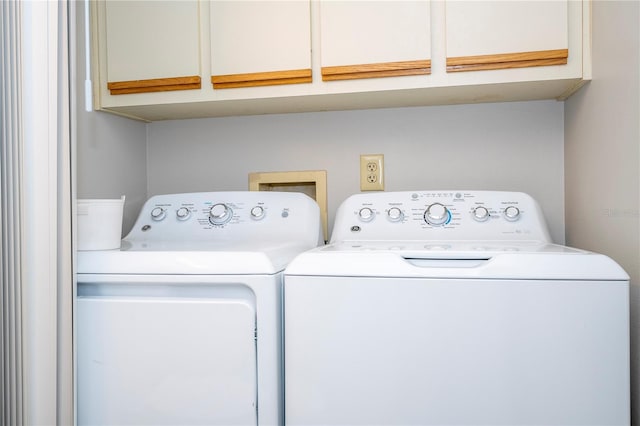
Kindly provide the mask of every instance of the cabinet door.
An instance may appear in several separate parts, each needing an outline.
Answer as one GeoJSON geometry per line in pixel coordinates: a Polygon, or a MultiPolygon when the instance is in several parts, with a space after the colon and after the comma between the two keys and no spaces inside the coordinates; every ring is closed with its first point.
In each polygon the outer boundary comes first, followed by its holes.
{"type": "Polygon", "coordinates": [[[568,7],[567,0],[529,0],[507,1],[467,0],[446,0],[446,32],[447,72],[498,69],[567,64],[568,55],[568,7]]]}
{"type": "Polygon", "coordinates": [[[430,4],[429,0],[409,1],[402,0],[390,1],[386,0],[344,1],[327,0],[320,3],[321,54],[322,76],[324,81],[409,75],[429,74],[431,70],[430,4]]]}
{"type": "Polygon", "coordinates": [[[311,59],[310,0],[282,1],[232,1],[220,0],[210,2],[211,44],[211,63],[212,75],[211,79],[214,89],[236,87],[243,87],[312,82],[311,59]]]}
{"type": "Polygon", "coordinates": [[[178,1],[128,1],[112,0],[105,3],[105,13],[107,73],[107,85],[112,95],[119,94],[191,89],[200,89],[199,5],[197,1],[188,0],[178,1]]]}

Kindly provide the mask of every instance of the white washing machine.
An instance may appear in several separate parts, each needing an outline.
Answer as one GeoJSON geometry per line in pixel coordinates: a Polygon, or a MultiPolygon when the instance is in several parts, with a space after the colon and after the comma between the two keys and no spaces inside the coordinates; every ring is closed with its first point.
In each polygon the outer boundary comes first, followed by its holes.
{"type": "Polygon", "coordinates": [[[426,192],[366,193],[350,196],[338,210],[330,244],[301,254],[285,270],[285,424],[292,425],[621,425],[630,423],[629,291],[627,274],[607,256],[551,244],[542,213],[535,201],[524,193],[476,191],[430,191],[426,192]]]}
{"type": "Polygon", "coordinates": [[[295,255],[320,244],[321,226],[319,209],[314,200],[302,194],[267,192],[214,192],[154,196],[146,202],[132,231],[123,239],[120,250],[84,251],[78,253],[76,320],[77,425],[282,425],[282,343],[281,300],[282,270],[295,255]]]}

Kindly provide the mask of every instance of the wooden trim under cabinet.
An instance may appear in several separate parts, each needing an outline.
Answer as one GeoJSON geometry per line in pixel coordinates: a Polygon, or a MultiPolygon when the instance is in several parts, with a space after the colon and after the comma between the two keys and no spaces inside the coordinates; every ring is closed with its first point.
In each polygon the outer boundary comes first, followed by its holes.
{"type": "Polygon", "coordinates": [[[552,50],[525,52],[506,54],[485,55],[447,58],[447,72],[454,72],[503,69],[527,67],[557,65],[563,65],[567,64],[568,54],[568,49],[559,49],[557,50],[552,50]]]}
{"type": "Polygon", "coordinates": [[[158,92],[199,89],[201,88],[201,78],[198,76],[189,76],[185,77],[163,78],[156,79],[138,80],[114,82],[107,83],[107,87],[110,91],[111,95],[158,92]]]}
{"type": "Polygon", "coordinates": [[[292,84],[308,83],[312,82],[312,69],[301,69],[299,70],[280,71],[222,75],[216,75],[211,77],[211,82],[214,89],[219,89],[245,87],[292,84]]]}
{"type": "Polygon", "coordinates": [[[322,67],[322,81],[328,81],[374,78],[403,76],[416,75],[427,75],[431,73],[431,60],[417,60],[415,61],[409,61],[365,64],[341,66],[322,67]]]}

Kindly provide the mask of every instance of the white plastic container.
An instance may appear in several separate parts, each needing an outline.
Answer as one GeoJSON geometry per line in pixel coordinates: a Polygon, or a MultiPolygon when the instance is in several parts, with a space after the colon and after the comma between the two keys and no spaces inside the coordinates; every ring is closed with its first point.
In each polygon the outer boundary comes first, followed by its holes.
{"type": "Polygon", "coordinates": [[[123,210],[125,199],[125,195],[118,199],[77,199],[77,229],[78,235],[77,244],[78,250],[102,250],[119,249],[121,239],[123,215],[123,210]]]}

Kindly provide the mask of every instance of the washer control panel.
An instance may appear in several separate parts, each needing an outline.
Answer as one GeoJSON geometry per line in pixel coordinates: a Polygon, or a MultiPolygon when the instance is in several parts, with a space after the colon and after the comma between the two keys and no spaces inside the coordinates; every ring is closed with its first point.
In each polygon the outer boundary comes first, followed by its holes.
{"type": "Polygon", "coordinates": [[[427,239],[456,240],[534,240],[544,242],[551,242],[542,211],[536,201],[528,195],[520,192],[488,191],[407,191],[397,192],[362,193],[349,197],[338,209],[331,242],[350,240],[423,240],[427,239]]]}
{"type": "Polygon", "coordinates": [[[316,239],[320,236],[321,226],[319,208],[316,202],[304,194],[290,192],[252,191],[239,191],[235,192],[215,192],[160,195],[152,197],[145,203],[133,228],[125,240],[164,241],[182,241],[217,238],[237,241],[244,239],[279,241],[313,233],[316,239]]]}

